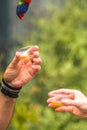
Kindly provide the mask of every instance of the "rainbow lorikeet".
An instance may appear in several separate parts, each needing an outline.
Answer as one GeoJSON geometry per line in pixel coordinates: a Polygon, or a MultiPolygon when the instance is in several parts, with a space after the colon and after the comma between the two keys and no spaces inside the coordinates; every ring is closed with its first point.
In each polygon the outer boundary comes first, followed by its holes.
{"type": "Polygon", "coordinates": [[[16,13],[18,17],[22,20],[24,17],[25,12],[26,13],[32,0],[20,0],[18,3],[16,10],[16,13]]]}

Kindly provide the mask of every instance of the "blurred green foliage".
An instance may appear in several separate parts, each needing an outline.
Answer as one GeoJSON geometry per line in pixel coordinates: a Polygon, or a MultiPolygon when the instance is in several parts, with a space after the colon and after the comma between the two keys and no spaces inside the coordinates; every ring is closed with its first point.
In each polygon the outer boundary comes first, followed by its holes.
{"type": "MultiPolygon", "coordinates": [[[[30,44],[30,43],[39,45],[40,49],[40,54],[43,61],[42,65],[42,69],[38,74],[31,82],[31,83],[25,86],[20,94],[20,97],[17,102],[13,119],[8,129],[9,130],[49,130],[47,129],[54,130],[87,130],[87,124],[85,119],[81,119],[72,115],[68,113],[55,113],[54,111],[47,107],[46,101],[48,97],[47,96],[48,92],[55,89],[64,88],[78,89],[81,90],[85,95],[87,92],[87,87],[86,89],[87,83],[87,29],[87,0],[75,0],[71,1],[68,1],[66,5],[59,9],[58,8],[57,6],[50,5],[50,7],[45,6],[47,13],[47,14],[39,17],[39,19],[36,15],[37,13],[35,9],[34,11],[34,15],[38,18],[36,19],[32,15],[29,19],[32,24],[32,30],[30,34],[29,33],[30,38],[26,45],[30,44]]],[[[23,46],[25,46],[25,43],[23,43],[23,46]]]]}

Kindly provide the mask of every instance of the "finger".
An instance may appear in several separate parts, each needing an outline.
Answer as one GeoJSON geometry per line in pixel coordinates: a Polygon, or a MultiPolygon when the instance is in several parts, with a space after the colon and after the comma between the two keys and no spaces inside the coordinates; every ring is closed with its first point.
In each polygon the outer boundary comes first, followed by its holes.
{"type": "Polygon", "coordinates": [[[64,98],[65,100],[65,98],[69,98],[69,96],[67,95],[61,94],[59,94],[55,96],[48,99],[47,102],[48,103],[55,101],[59,101],[64,98]]]}
{"type": "Polygon", "coordinates": [[[38,58],[40,55],[38,51],[34,51],[36,52],[33,52],[32,56],[33,54],[33,58],[38,58]]]}
{"type": "Polygon", "coordinates": [[[82,117],[86,117],[87,119],[86,113],[82,112],[81,110],[76,107],[72,106],[62,106],[64,107],[59,107],[54,110],[57,112],[68,112],[77,116],[82,117]]]}
{"type": "Polygon", "coordinates": [[[72,94],[73,92],[73,90],[71,89],[58,89],[60,90],[55,90],[48,93],[48,96],[54,96],[56,94],[72,94]]]}
{"type": "Polygon", "coordinates": [[[69,112],[73,113],[73,107],[72,106],[66,107],[68,106],[61,106],[63,107],[58,107],[54,110],[57,112],[69,112]]]}
{"type": "Polygon", "coordinates": [[[34,51],[38,51],[39,49],[39,47],[37,46],[30,46],[32,47],[28,49],[27,53],[30,55],[32,55],[34,51]]]}
{"type": "Polygon", "coordinates": [[[39,65],[31,65],[32,70],[33,68],[32,75],[33,76],[34,75],[41,70],[41,66],[39,65]]]}
{"type": "Polygon", "coordinates": [[[38,65],[42,63],[42,62],[41,58],[35,58],[32,60],[33,64],[37,64],[38,65]]]}
{"type": "Polygon", "coordinates": [[[28,57],[32,57],[29,59],[33,60],[34,58],[38,58],[40,55],[38,51],[36,51],[32,53],[27,54],[30,56],[28,57]]]}
{"type": "Polygon", "coordinates": [[[70,93],[68,94],[52,94],[50,95],[48,94],[49,97],[53,97],[54,99],[54,96],[56,100],[60,99],[67,98],[74,100],[75,98],[75,94],[74,93],[70,93]]]}
{"type": "Polygon", "coordinates": [[[67,99],[62,99],[61,102],[66,105],[69,106],[78,106],[78,104],[79,102],[75,100],[67,99]]]}

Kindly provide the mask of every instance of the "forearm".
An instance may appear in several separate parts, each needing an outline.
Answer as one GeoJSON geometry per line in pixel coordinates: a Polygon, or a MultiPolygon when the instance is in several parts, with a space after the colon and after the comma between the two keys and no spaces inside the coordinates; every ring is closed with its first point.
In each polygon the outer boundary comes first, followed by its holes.
{"type": "Polygon", "coordinates": [[[0,130],[6,130],[6,128],[7,128],[9,123],[11,119],[13,114],[14,108],[16,101],[16,99],[8,97],[9,96],[5,96],[1,91],[0,94],[0,130]]]}

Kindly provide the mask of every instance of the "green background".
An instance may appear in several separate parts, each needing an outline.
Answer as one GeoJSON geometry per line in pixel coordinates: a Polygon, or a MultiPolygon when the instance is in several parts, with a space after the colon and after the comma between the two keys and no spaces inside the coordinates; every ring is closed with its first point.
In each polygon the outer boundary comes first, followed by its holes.
{"type": "MultiPolygon", "coordinates": [[[[71,113],[57,113],[52,109],[48,108],[46,101],[48,98],[48,92],[57,89],[64,88],[77,89],[87,95],[87,0],[61,0],[60,5],[57,0],[52,1],[44,1],[42,4],[39,0],[38,3],[32,3],[30,9],[30,13],[26,15],[24,21],[27,21],[24,23],[18,21],[21,27],[21,30],[28,27],[28,30],[20,36],[16,35],[15,31],[12,38],[17,40],[17,44],[13,44],[13,49],[11,49],[11,43],[7,53],[6,50],[9,44],[4,44],[2,52],[0,55],[0,62],[1,68],[5,67],[10,61],[13,57],[16,49],[23,46],[32,45],[38,45],[40,50],[40,55],[43,61],[41,66],[42,68],[40,72],[36,76],[30,83],[23,87],[17,100],[16,104],[13,118],[9,126],[8,130],[49,130],[87,130],[87,123],[86,119],[83,119],[70,114],[71,113]],[[10,55],[10,57],[6,57],[6,53],[10,55]]],[[[1,78],[3,73],[4,69],[0,69],[1,78]]]]}

